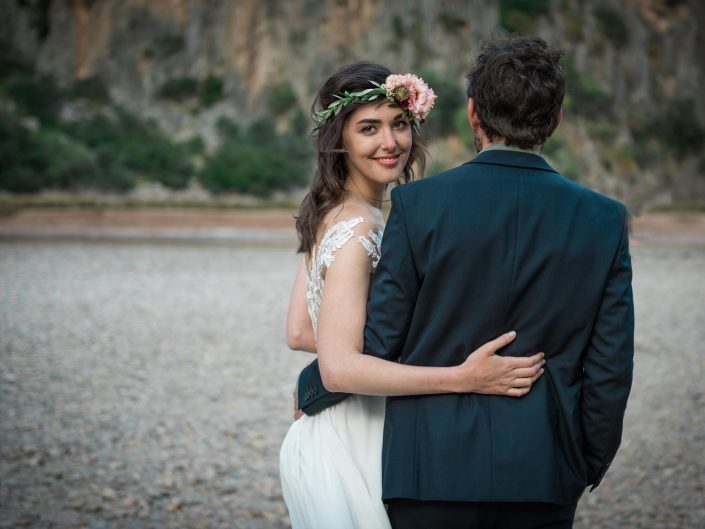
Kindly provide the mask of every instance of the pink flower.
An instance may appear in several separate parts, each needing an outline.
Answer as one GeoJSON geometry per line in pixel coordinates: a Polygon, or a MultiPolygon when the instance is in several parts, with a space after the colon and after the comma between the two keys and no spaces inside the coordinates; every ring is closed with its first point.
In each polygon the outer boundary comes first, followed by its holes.
{"type": "Polygon", "coordinates": [[[394,74],[387,77],[383,85],[388,97],[395,100],[416,119],[420,121],[424,121],[435,104],[436,96],[432,89],[420,78],[413,74],[394,74]]]}

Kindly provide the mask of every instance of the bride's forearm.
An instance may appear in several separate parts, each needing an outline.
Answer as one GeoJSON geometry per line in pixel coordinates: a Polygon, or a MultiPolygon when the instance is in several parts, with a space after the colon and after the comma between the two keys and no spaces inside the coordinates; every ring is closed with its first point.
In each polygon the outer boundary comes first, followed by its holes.
{"type": "Polygon", "coordinates": [[[316,342],[312,324],[308,309],[308,304],[306,296],[305,277],[305,262],[302,260],[293,286],[287,315],[286,328],[286,341],[289,348],[295,350],[316,353],[316,342]]]}
{"type": "Polygon", "coordinates": [[[319,355],[320,370],[324,386],[330,391],[383,396],[395,396],[451,393],[460,391],[457,369],[453,367],[434,367],[412,366],[390,361],[356,352],[337,355],[333,361],[327,362],[324,356],[319,355]]]}
{"type": "Polygon", "coordinates": [[[389,361],[360,353],[357,347],[331,349],[326,346],[319,348],[319,364],[324,386],[330,391],[371,395],[392,396],[450,393],[477,393],[520,397],[526,394],[537,379],[543,374],[545,361],[543,351],[530,356],[508,357],[497,355],[498,351],[511,343],[517,334],[512,330],[478,347],[461,364],[451,367],[434,367],[412,366],[389,361]]]}

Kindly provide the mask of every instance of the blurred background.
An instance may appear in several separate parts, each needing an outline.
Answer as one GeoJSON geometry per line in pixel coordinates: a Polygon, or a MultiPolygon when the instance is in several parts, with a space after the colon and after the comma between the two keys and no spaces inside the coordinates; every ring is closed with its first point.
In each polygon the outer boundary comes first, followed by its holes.
{"type": "Polygon", "coordinates": [[[430,174],[463,162],[475,155],[466,114],[464,74],[483,40],[512,32],[537,34],[563,50],[568,82],[564,121],[543,152],[564,176],[627,203],[631,212],[637,328],[636,380],[626,419],[623,447],[602,486],[580,501],[575,527],[699,528],[705,526],[705,304],[705,4],[700,0],[407,0],[0,0],[0,495],[0,528],[30,527],[243,528],[289,527],[278,481],[278,450],[290,421],[290,399],[296,374],[311,356],[286,350],[282,334],[289,291],[298,263],[292,219],[312,172],[310,105],[320,83],[340,65],[360,58],[381,62],[395,72],[421,74],[439,95],[436,108],[424,127],[431,154],[430,174]]]}
{"type": "Polygon", "coordinates": [[[433,155],[432,173],[469,159],[472,134],[466,119],[463,76],[482,40],[509,31],[535,33],[564,50],[568,84],[564,123],[544,151],[565,176],[626,201],[634,213],[653,206],[703,205],[705,198],[705,57],[705,4],[694,0],[628,0],[620,3],[597,0],[402,1],[384,2],[373,0],[329,1],[129,0],[4,0],[0,8],[1,190],[12,193],[34,194],[50,191],[98,191],[129,197],[151,195],[154,201],[209,202],[214,197],[235,193],[284,201],[306,184],[312,170],[309,109],[319,84],[342,63],[365,58],[386,64],[394,71],[420,73],[439,95],[436,111],[425,127],[433,155]]]}

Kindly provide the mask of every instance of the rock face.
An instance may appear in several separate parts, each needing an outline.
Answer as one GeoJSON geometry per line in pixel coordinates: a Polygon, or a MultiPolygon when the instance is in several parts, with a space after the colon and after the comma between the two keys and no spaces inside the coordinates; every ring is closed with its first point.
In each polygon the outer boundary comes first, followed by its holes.
{"type": "Polygon", "coordinates": [[[308,108],[319,83],[340,64],[362,58],[377,60],[397,71],[425,69],[440,73],[463,89],[462,75],[482,39],[499,33],[501,25],[533,32],[563,47],[570,62],[569,83],[586,88],[574,94],[573,101],[596,94],[605,96],[604,120],[613,128],[609,141],[592,145],[596,132],[578,122],[599,120],[599,114],[573,120],[568,111],[565,141],[570,145],[587,146],[580,155],[579,171],[587,181],[604,190],[623,195],[631,179],[640,178],[641,193],[652,197],[665,190],[670,196],[705,197],[704,159],[701,148],[689,151],[689,160],[660,160],[638,170],[617,153],[605,160],[604,145],[627,143],[634,135],[634,117],[652,116],[673,100],[686,100],[698,123],[705,123],[705,100],[699,93],[705,82],[705,32],[705,4],[698,0],[631,0],[610,6],[597,0],[537,0],[528,8],[515,7],[510,0],[410,0],[402,3],[377,0],[100,0],[8,0],[0,5],[0,30],[7,50],[33,62],[37,69],[65,82],[97,76],[106,81],[112,98],[128,109],[154,119],[177,136],[186,137],[197,131],[208,139],[218,116],[226,115],[244,124],[266,112],[272,86],[287,82],[300,108],[308,108]],[[187,78],[201,82],[210,76],[222,81],[223,98],[205,109],[158,98],[159,89],[170,80],[187,78]],[[626,179],[628,183],[602,182],[605,173],[626,179]]]}
{"type": "Polygon", "coordinates": [[[497,8],[478,1],[418,1],[394,6],[375,0],[313,2],[309,1],[147,0],[105,1],[75,0],[71,2],[49,2],[43,13],[21,6],[19,2],[6,2],[5,27],[15,48],[27,56],[34,57],[38,68],[63,79],[84,77],[99,74],[107,77],[115,94],[137,106],[147,105],[160,82],[175,76],[202,77],[214,73],[224,77],[230,101],[240,112],[255,112],[270,83],[286,79],[291,81],[302,103],[307,103],[318,82],[340,64],[358,58],[370,58],[407,70],[418,63],[444,70],[461,71],[470,60],[471,44],[488,35],[497,25],[497,8]],[[437,21],[445,17],[456,26],[453,31],[440,31],[437,21]],[[44,17],[43,31],[38,28],[37,17],[44,17]]]}

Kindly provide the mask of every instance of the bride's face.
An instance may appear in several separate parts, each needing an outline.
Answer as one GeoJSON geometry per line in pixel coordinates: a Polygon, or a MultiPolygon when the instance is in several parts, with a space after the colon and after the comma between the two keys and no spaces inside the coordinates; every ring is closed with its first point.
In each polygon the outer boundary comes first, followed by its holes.
{"type": "Polygon", "coordinates": [[[409,119],[405,117],[399,107],[386,100],[382,102],[375,102],[361,106],[348,116],[342,133],[343,147],[346,151],[346,160],[348,179],[353,179],[369,188],[378,188],[395,181],[399,178],[407,162],[412,145],[412,130],[409,119]]]}

